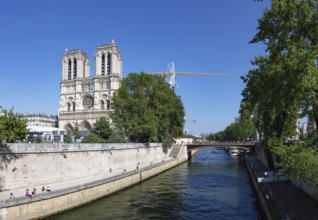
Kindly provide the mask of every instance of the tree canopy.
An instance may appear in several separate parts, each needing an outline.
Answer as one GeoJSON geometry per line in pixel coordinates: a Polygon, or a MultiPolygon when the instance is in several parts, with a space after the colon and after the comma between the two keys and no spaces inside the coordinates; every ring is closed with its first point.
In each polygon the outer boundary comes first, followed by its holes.
{"type": "Polygon", "coordinates": [[[142,73],[139,74],[135,73],[130,73],[126,78],[122,80],[121,87],[113,94],[112,105],[113,112],[111,114],[113,125],[123,131],[126,137],[131,141],[141,142],[160,141],[183,135],[184,115],[185,117],[184,108],[181,100],[169,87],[163,77],[142,73]]]}
{"type": "Polygon", "coordinates": [[[103,143],[107,142],[114,143],[122,143],[126,142],[126,139],[122,132],[119,131],[117,127],[111,126],[109,119],[105,117],[100,117],[93,125],[93,127],[89,134],[85,136],[82,140],[82,143],[103,143]]]}
{"type": "Polygon", "coordinates": [[[2,141],[4,141],[10,143],[12,143],[16,141],[25,139],[26,136],[28,132],[27,125],[27,120],[17,113],[14,113],[13,109],[12,107],[9,111],[6,109],[2,108],[2,111],[0,117],[0,145],[2,141]]]}
{"type": "Polygon", "coordinates": [[[294,137],[296,133],[297,120],[300,114],[302,116],[312,117],[318,125],[318,73],[317,69],[318,51],[318,31],[317,27],[318,23],[318,2],[313,0],[272,0],[270,8],[265,10],[262,18],[258,20],[258,31],[250,43],[263,43],[266,47],[266,53],[255,58],[252,62],[254,69],[250,70],[246,76],[242,77],[243,81],[246,85],[242,92],[241,113],[245,112],[245,117],[253,118],[256,128],[263,138],[263,145],[268,152],[275,152],[281,159],[281,171],[291,177],[298,176],[299,171],[304,172],[302,177],[306,176],[315,182],[316,177],[312,176],[309,171],[310,167],[304,167],[305,164],[313,168],[318,166],[312,164],[318,162],[317,158],[310,163],[303,163],[312,154],[312,150],[303,145],[301,151],[296,147],[287,147],[283,146],[283,141],[294,137]],[[296,156],[295,152],[301,152],[302,157],[296,157],[299,162],[297,166],[290,159],[290,155],[296,156]]]}
{"type": "Polygon", "coordinates": [[[315,63],[317,59],[317,42],[316,23],[318,22],[316,9],[317,5],[317,1],[293,0],[276,0],[272,2],[272,7],[264,12],[263,16],[259,21],[258,32],[250,43],[254,43],[263,42],[267,47],[267,55],[256,57],[252,63],[256,68],[250,71],[243,79],[246,86],[242,94],[244,98],[242,102],[246,102],[256,120],[257,127],[263,132],[265,137],[270,136],[281,139],[292,137],[295,133],[296,122],[300,109],[305,114],[310,114],[315,115],[316,109],[315,104],[316,100],[317,76],[317,69],[315,63]]]}
{"type": "Polygon", "coordinates": [[[254,135],[255,137],[255,128],[252,119],[248,118],[237,118],[234,123],[232,123],[223,130],[224,131],[217,132],[213,134],[208,135],[207,139],[209,140],[222,141],[245,141],[251,139],[254,135]]]}
{"type": "Polygon", "coordinates": [[[101,117],[94,123],[93,128],[91,131],[91,133],[93,133],[97,135],[102,139],[105,141],[103,142],[107,141],[112,134],[113,133],[108,119],[104,117],[101,117]]]}
{"type": "Polygon", "coordinates": [[[105,142],[98,134],[94,133],[89,133],[89,134],[85,136],[82,140],[82,143],[105,143],[105,142]]]}

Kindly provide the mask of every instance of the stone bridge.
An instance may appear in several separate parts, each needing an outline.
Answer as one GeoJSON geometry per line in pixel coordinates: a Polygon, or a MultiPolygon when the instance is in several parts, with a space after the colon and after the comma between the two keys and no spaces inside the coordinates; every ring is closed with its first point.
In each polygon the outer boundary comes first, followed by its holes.
{"type": "Polygon", "coordinates": [[[204,147],[211,147],[209,146],[216,147],[220,147],[224,148],[233,147],[237,147],[238,149],[250,152],[254,150],[256,145],[257,145],[257,142],[223,142],[214,141],[210,142],[201,142],[188,144],[188,151],[195,150],[193,149],[198,149],[204,147]]]}

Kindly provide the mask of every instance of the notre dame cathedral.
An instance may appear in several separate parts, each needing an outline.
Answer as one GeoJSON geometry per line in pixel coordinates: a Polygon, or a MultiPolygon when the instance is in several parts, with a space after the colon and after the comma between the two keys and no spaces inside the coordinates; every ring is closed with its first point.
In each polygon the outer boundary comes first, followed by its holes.
{"type": "Polygon", "coordinates": [[[109,44],[103,45],[97,47],[95,55],[95,71],[94,76],[90,76],[90,68],[89,57],[84,51],[80,50],[65,51],[63,55],[62,64],[62,79],[60,83],[59,119],[59,127],[65,129],[73,131],[76,123],[77,123],[80,131],[84,134],[91,129],[96,120],[103,116],[106,117],[111,110],[111,100],[113,92],[119,88],[122,77],[122,56],[114,41],[109,44]]]}

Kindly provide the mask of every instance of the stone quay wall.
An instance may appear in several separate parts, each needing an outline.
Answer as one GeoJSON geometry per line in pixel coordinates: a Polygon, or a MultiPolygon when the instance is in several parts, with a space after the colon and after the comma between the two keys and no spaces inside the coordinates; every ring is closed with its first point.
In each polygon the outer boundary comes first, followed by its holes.
{"type": "Polygon", "coordinates": [[[177,156],[170,157],[171,148],[166,154],[162,150],[161,144],[156,143],[146,144],[134,144],[72,144],[68,145],[62,144],[18,144],[10,145],[10,149],[11,153],[5,153],[1,155],[1,165],[0,169],[2,190],[11,190],[17,188],[30,188],[34,186],[49,185],[53,183],[67,181],[74,179],[104,174],[109,177],[69,187],[59,190],[55,190],[50,193],[37,196],[31,200],[28,198],[21,198],[14,202],[6,202],[0,205],[0,219],[29,219],[38,218],[50,215],[82,205],[142,181],[169,169],[183,162],[187,161],[188,157],[187,145],[181,146],[177,156]]]}
{"type": "Polygon", "coordinates": [[[122,171],[123,169],[132,170],[142,166],[149,165],[157,161],[161,161],[167,158],[169,151],[166,155],[162,150],[161,144],[156,143],[146,144],[133,143],[131,144],[10,144],[9,149],[12,153],[2,154],[0,158],[0,186],[2,191],[24,188],[29,188],[35,186],[48,185],[52,183],[59,182],[91,176],[99,174],[108,174],[114,172],[122,171]]]}

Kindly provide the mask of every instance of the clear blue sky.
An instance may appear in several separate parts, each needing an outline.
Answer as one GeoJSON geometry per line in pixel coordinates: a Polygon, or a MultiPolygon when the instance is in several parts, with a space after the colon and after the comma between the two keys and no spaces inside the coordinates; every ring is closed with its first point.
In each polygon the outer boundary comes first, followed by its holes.
{"type": "Polygon", "coordinates": [[[94,56],[97,45],[110,43],[113,38],[123,54],[123,77],[127,76],[129,72],[152,71],[166,71],[168,62],[174,61],[176,71],[219,73],[230,73],[232,77],[216,77],[176,76],[178,87],[175,92],[181,97],[188,117],[196,120],[196,123],[186,123],[186,128],[193,134],[216,132],[222,130],[237,118],[241,97],[241,92],[244,86],[239,76],[245,75],[252,67],[250,61],[256,56],[264,52],[264,46],[260,44],[252,45],[248,43],[256,33],[257,19],[261,17],[265,8],[269,6],[269,1],[259,2],[251,0],[120,0],[113,1],[103,0],[19,0],[1,0],[0,5],[0,74],[1,78],[0,93],[0,106],[7,108],[14,107],[15,112],[38,112],[58,114],[59,96],[59,83],[61,79],[61,61],[64,50],[82,49],[89,55],[91,64],[91,76],[94,71],[94,56]]]}

